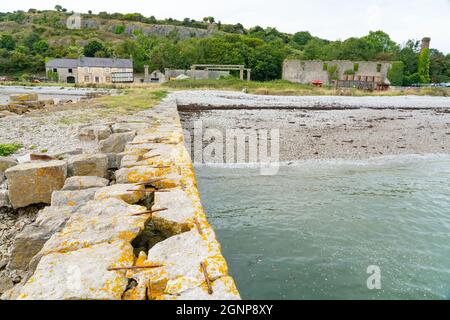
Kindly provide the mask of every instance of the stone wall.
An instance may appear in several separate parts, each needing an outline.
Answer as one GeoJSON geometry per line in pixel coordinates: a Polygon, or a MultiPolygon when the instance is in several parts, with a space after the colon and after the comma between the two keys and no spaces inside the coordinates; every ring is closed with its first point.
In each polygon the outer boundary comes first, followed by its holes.
{"type": "Polygon", "coordinates": [[[381,80],[386,80],[389,69],[392,67],[392,63],[380,61],[379,62],[369,61],[356,61],[338,60],[330,61],[308,60],[292,60],[288,59],[283,62],[282,79],[299,83],[310,83],[315,80],[319,80],[325,83],[329,83],[329,77],[327,67],[337,65],[337,74],[339,79],[342,79],[344,74],[348,70],[353,70],[357,76],[369,76],[380,77],[381,80]]]}
{"type": "MultiPolygon", "coordinates": [[[[213,230],[207,220],[201,203],[191,159],[184,145],[183,134],[175,101],[168,99],[154,108],[141,112],[127,122],[80,127],[79,139],[99,139],[99,153],[94,155],[75,155],[64,161],[46,163],[41,161],[22,169],[33,170],[39,180],[41,167],[49,169],[63,166],[63,170],[54,170],[55,181],[61,181],[61,176],[72,175],[63,186],[51,184],[52,195],[38,193],[36,197],[51,204],[38,214],[36,221],[17,236],[14,250],[9,264],[28,270],[29,274],[22,283],[3,295],[2,299],[109,299],[114,300],[241,299],[233,280],[228,274],[228,268],[213,230]]],[[[13,166],[6,171],[9,179],[13,172],[24,172],[13,166]]]]}
{"type": "Polygon", "coordinates": [[[222,77],[226,77],[230,75],[229,71],[204,70],[194,70],[170,69],[165,69],[165,79],[167,80],[175,78],[181,75],[185,75],[193,79],[214,79],[216,80],[221,78],[222,77]]]}

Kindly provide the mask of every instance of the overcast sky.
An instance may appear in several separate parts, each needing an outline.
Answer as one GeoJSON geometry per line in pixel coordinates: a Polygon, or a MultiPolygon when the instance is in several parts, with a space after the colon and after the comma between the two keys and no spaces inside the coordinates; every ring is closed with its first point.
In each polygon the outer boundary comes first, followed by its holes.
{"type": "Polygon", "coordinates": [[[281,31],[293,33],[297,31],[308,30],[314,35],[331,40],[344,39],[353,36],[361,36],[367,34],[369,30],[382,30],[386,32],[397,42],[402,43],[411,38],[420,39],[425,36],[432,37],[432,47],[450,54],[450,0],[285,0],[127,0],[123,1],[61,0],[57,1],[35,0],[18,0],[12,1],[0,0],[0,11],[26,10],[30,8],[43,9],[51,9],[58,3],[70,11],[85,12],[91,10],[95,12],[103,11],[128,13],[133,12],[139,12],[146,16],[154,16],[161,19],[170,17],[180,19],[187,17],[199,20],[206,16],[214,16],[216,20],[225,23],[242,23],[246,28],[258,25],[263,27],[272,26],[281,31]]]}

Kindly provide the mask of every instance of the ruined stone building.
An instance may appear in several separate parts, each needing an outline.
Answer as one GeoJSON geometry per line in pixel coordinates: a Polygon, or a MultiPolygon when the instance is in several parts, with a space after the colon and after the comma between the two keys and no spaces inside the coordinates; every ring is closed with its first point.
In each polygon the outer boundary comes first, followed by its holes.
{"type": "Polygon", "coordinates": [[[80,13],[75,13],[69,17],[68,18],[66,22],[66,25],[68,29],[81,29],[82,25],[82,18],[80,13]]]}
{"type": "Polygon", "coordinates": [[[288,59],[283,62],[282,78],[292,82],[308,84],[314,81],[320,81],[325,84],[331,83],[332,80],[347,80],[350,76],[353,80],[360,81],[372,81],[376,83],[388,83],[387,75],[392,66],[392,63],[384,61],[359,61],[337,60],[330,61],[308,60],[294,60],[288,59]],[[332,70],[336,69],[332,76],[333,79],[330,79],[330,70],[332,70]]]}
{"type": "Polygon", "coordinates": [[[51,74],[56,75],[58,82],[69,83],[115,83],[134,82],[133,66],[133,61],[129,59],[103,58],[95,58],[84,57],[76,59],[55,59],[49,60],[46,64],[47,77],[51,74]]]}

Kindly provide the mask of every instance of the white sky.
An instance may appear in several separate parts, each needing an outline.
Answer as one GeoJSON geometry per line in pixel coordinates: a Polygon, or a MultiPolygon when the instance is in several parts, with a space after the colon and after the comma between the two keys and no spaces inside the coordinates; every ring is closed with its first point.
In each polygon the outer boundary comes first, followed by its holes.
{"type": "Polygon", "coordinates": [[[308,30],[314,35],[331,40],[344,39],[353,36],[361,36],[367,34],[369,30],[382,30],[386,32],[398,43],[402,43],[411,38],[420,39],[425,36],[432,37],[432,47],[450,54],[450,0],[285,0],[167,0],[110,0],[106,1],[78,0],[59,0],[55,1],[37,0],[18,0],[12,1],[0,0],[0,12],[32,9],[52,9],[58,3],[70,11],[85,12],[91,10],[96,13],[100,11],[129,13],[134,12],[139,12],[146,16],[153,15],[159,19],[170,17],[180,19],[187,17],[199,20],[206,16],[214,16],[216,20],[225,23],[242,23],[246,28],[258,25],[263,27],[272,26],[281,31],[293,33],[297,31],[308,30]]]}

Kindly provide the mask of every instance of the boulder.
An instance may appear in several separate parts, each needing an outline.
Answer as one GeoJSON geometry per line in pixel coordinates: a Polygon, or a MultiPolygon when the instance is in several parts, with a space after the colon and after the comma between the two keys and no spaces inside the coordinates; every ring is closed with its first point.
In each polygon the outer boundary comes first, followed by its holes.
{"type": "Polygon", "coordinates": [[[15,102],[35,101],[39,100],[38,99],[38,95],[35,93],[29,93],[27,94],[18,94],[10,95],[10,101],[15,102]]]}
{"type": "Polygon", "coordinates": [[[9,104],[7,107],[8,111],[11,112],[18,114],[22,114],[27,112],[29,111],[29,107],[21,104],[9,104]]]}
{"type": "Polygon", "coordinates": [[[107,138],[99,142],[99,151],[102,153],[119,153],[123,152],[127,143],[133,140],[135,136],[135,132],[131,130],[131,132],[120,133],[116,133],[112,134],[107,138]]]}
{"type": "Polygon", "coordinates": [[[174,236],[156,244],[149,250],[147,258],[143,263],[136,262],[137,265],[163,264],[163,268],[148,272],[133,271],[129,272],[128,276],[134,278],[138,283],[149,282],[153,284],[152,291],[152,298],[159,297],[165,294],[173,295],[177,295],[187,290],[195,288],[201,285],[205,282],[204,274],[200,266],[200,262],[205,264],[210,281],[214,281],[227,275],[228,270],[226,262],[220,251],[220,245],[215,241],[207,241],[201,237],[196,229],[174,236]]]}
{"type": "Polygon", "coordinates": [[[51,206],[64,206],[77,207],[83,205],[89,201],[94,199],[95,194],[99,188],[89,188],[91,189],[78,190],[58,191],[54,191],[52,195],[51,202],[51,206]]]}
{"type": "Polygon", "coordinates": [[[111,198],[119,199],[124,201],[130,204],[134,204],[138,202],[147,196],[147,193],[141,191],[145,189],[145,185],[123,184],[116,184],[101,188],[95,193],[95,200],[101,200],[111,198]]]}
{"type": "Polygon", "coordinates": [[[107,269],[111,267],[125,267],[132,266],[134,261],[133,248],[130,244],[122,241],[110,243],[103,243],[90,247],[71,252],[61,253],[52,253],[43,257],[39,263],[34,274],[23,287],[18,298],[20,300],[120,300],[128,284],[128,280],[124,275],[125,271],[108,271],[107,269]]]}
{"type": "Polygon", "coordinates": [[[47,240],[55,233],[62,229],[62,228],[73,212],[73,208],[67,207],[46,207],[38,213],[36,221],[32,224],[25,227],[16,237],[12,248],[11,257],[8,266],[9,269],[27,270],[30,262],[35,255],[40,251],[47,240]]]}
{"type": "Polygon", "coordinates": [[[8,190],[4,189],[2,190],[0,190],[0,208],[3,207],[11,207],[8,194],[8,190]]]}
{"type": "Polygon", "coordinates": [[[0,276],[0,295],[1,295],[7,291],[13,288],[14,284],[12,280],[8,277],[0,276]]]}
{"type": "Polygon", "coordinates": [[[100,177],[94,176],[75,176],[68,178],[65,182],[64,186],[62,189],[63,191],[74,190],[78,190],[94,188],[98,188],[107,186],[109,184],[109,180],[100,177]]]}
{"type": "Polygon", "coordinates": [[[132,242],[143,229],[150,216],[145,214],[139,215],[133,215],[147,211],[145,207],[134,205],[130,205],[121,200],[113,199],[107,199],[99,201],[91,201],[80,207],[73,213],[63,229],[59,232],[54,234],[45,244],[38,256],[42,256],[49,253],[58,251],[63,252],[71,251],[94,245],[99,243],[120,240],[132,242]]]}
{"type": "Polygon", "coordinates": [[[133,131],[136,131],[149,128],[150,125],[146,123],[142,122],[128,122],[124,123],[117,123],[113,124],[112,129],[113,133],[121,133],[133,131]]]}
{"type": "Polygon", "coordinates": [[[11,157],[0,157],[0,172],[4,172],[5,171],[9,168],[17,165],[18,164],[17,160],[11,157]]]}
{"type": "Polygon", "coordinates": [[[108,156],[104,154],[82,154],[78,155],[75,155],[68,158],[68,176],[95,176],[103,178],[107,176],[108,164],[108,156]]]}
{"type": "Polygon", "coordinates": [[[184,232],[189,231],[190,225],[194,225],[195,209],[194,204],[185,191],[175,188],[177,189],[167,189],[167,192],[155,192],[154,197],[154,204],[151,210],[168,209],[163,211],[155,212],[152,220],[156,228],[165,234],[170,235],[178,234],[184,232]]]}
{"type": "Polygon", "coordinates": [[[229,276],[225,276],[211,282],[212,294],[209,294],[207,285],[205,283],[200,286],[185,291],[178,295],[164,295],[161,299],[170,300],[241,300],[240,296],[235,284],[234,280],[229,276]]]}
{"type": "Polygon", "coordinates": [[[109,125],[99,124],[101,125],[94,125],[82,126],[78,131],[77,137],[81,140],[91,141],[94,140],[100,141],[105,139],[109,137],[112,133],[111,129],[109,125]]]}
{"type": "Polygon", "coordinates": [[[53,191],[60,190],[63,186],[66,178],[67,166],[65,161],[56,160],[45,162],[34,162],[21,164],[7,169],[5,173],[7,178],[10,203],[15,208],[25,207],[31,204],[44,203],[51,203],[51,196],[53,191]]]}

